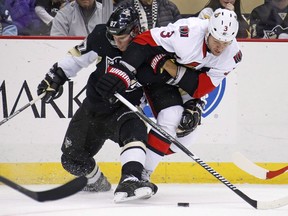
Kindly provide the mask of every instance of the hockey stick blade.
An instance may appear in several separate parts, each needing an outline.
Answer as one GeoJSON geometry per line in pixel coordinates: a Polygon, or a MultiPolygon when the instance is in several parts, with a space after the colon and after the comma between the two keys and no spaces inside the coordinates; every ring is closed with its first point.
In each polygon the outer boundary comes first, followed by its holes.
{"type": "Polygon", "coordinates": [[[49,190],[43,191],[34,191],[27,189],[12,181],[2,176],[0,176],[0,182],[2,182],[6,185],[33,199],[39,202],[51,201],[61,199],[72,195],[82,190],[86,185],[88,180],[85,176],[79,177],[72,180],[58,187],[49,190]]]}
{"type": "Polygon", "coordinates": [[[288,196],[287,196],[283,198],[271,201],[258,201],[251,198],[241,191],[234,185],[218,173],[211,167],[190,151],[178,141],[164,130],[157,124],[146,116],[120,94],[116,93],[115,97],[125,105],[139,117],[151,126],[161,134],[168,140],[172,143],[173,143],[179,148],[188,156],[191,158],[198,164],[212,175],[218,180],[230,189],[245,201],[253,207],[257,209],[270,209],[282,207],[288,205],[288,196]]]}
{"type": "Polygon", "coordinates": [[[274,178],[288,171],[288,166],[286,166],[280,169],[276,170],[268,170],[259,166],[251,161],[242,154],[240,152],[236,152],[232,155],[233,161],[233,163],[241,169],[249,174],[258,178],[261,179],[265,180],[274,178]]]}

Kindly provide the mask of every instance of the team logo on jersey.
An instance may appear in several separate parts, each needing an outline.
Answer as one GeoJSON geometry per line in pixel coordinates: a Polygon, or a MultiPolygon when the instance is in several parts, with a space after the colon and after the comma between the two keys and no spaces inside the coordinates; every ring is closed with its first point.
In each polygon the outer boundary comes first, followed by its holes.
{"type": "Polygon", "coordinates": [[[188,37],[189,35],[189,30],[188,26],[181,26],[179,27],[180,37],[188,37]]]}
{"type": "Polygon", "coordinates": [[[65,148],[68,148],[72,146],[72,142],[69,137],[66,137],[64,143],[65,148]]]}
{"type": "Polygon", "coordinates": [[[112,65],[118,62],[119,62],[119,61],[121,58],[121,56],[117,56],[113,58],[110,58],[108,55],[106,58],[106,68],[107,70],[108,66],[112,65]]]}
{"type": "Polygon", "coordinates": [[[239,50],[233,58],[236,64],[240,62],[242,59],[242,52],[239,50]]]}

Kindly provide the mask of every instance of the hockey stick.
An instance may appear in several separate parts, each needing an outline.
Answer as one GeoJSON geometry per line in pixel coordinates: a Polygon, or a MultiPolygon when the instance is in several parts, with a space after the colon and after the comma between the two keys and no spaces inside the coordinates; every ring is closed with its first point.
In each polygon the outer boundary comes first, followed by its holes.
{"type": "Polygon", "coordinates": [[[179,148],[188,156],[190,157],[197,163],[216,178],[221,182],[253,207],[257,209],[269,209],[282,207],[288,204],[288,196],[284,197],[283,198],[271,201],[261,201],[255,200],[251,198],[241,191],[235,186],[218,173],[211,167],[203,161],[197,156],[192,153],[184,146],[178,141],[150,119],[147,117],[142,113],[133,105],[127,100],[118,93],[116,93],[115,96],[117,98],[132,111],[137,115],[144,121],[146,122],[150,125],[160,133],[167,139],[172,143],[173,143],[179,148]]]}
{"type": "Polygon", "coordinates": [[[20,108],[20,109],[16,111],[11,115],[4,119],[0,122],[0,126],[9,120],[14,117],[21,112],[27,108],[35,103],[43,97],[45,96],[43,95],[47,94],[45,92],[43,93],[33,100],[28,103],[24,106],[20,108]]]}
{"type": "Polygon", "coordinates": [[[288,171],[288,166],[282,168],[277,170],[271,171],[273,170],[268,170],[257,165],[251,161],[242,154],[239,152],[237,152],[232,155],[234,164],[244,171],[251,175],[256,177],[260,179],[265,179],[263,180],[271,179],[280,175],[288,171]]]}
{"type": "Polygon", "coordinates": [[[51,201],[61,199],[67,197],[76,193],[83,189],[86,185],[88,180],[85,176],[79,177],[72,180],[56,188],[44,191],[35,191],[29,190],[23,187],[16,183],[15,183],[8,179],[2,176],[0,176],[0,182],[2,182],[6,185],[33,199],[39,202],[51,201]]]}

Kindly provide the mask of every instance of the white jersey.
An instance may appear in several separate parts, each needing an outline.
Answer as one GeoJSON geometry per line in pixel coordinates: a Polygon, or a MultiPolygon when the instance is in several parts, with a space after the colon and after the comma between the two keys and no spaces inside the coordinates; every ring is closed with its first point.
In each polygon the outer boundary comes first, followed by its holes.
{"type": "Polygon", "coordinates": [[[206,72],[206,74],[210,79],[212,84],[217,87],[221,82],[232,70],[236,68],[241,59],[242,55],[236,38],[218,57],[207,51],[207,47],[205,41],[205,36],[208,31],[208,26],[209,20],[204,20],[197,18],[188,18],[186,19],[181,19],[176,22],[165,27],[151,29],[151,35],[156,44],[163,47],[167,51],[175,54],[177,58],[177,62],[194,68],[199,71],[206,72]]]}

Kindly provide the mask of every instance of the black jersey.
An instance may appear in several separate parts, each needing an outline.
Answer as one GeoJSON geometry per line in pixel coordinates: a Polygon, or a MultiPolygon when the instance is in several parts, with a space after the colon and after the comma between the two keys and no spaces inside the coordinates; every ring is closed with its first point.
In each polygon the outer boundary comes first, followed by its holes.
{"type": "MultiPolygon", "coordinates": [[[[94,29],[80,45],[75,46],[73,50],[69,52],[73,55],[62,62],[58,62],[58,64],[64,71],[67,77],[73,77],[82,67],[88,66],[97,59],[97,66],[95,71],[89,77],[86,88],[86,97],[83,103],[91,111],[101,114],[105,114],[113,112],[121,106],[124,105],[120,102],[111,104],[105,99],[103,99],[95,89],[96,84],[101,77],[105,74],[109,64],[112,64],[122,59],[122,52],[116,47],[112,46],[106,34],[106,24],[99,24],[94,29]],[[80,64],[81,68],[78,68],[80,64]],[[74,64],[74,66],[70,65],[74,64]]],[[[159,86],[159,88],[164,88],[164,84],[172,77],[167,73],[155,74],[149,63],[149,59],[146,61],[141,63],[137,69],[136,77],[138,81],[142,86],[146,86],[152,84],[159,86]]],[[[143,95],[143,91],[142,88],[135,88],[129,89],[122,95],[134,105],[140,105],[141,99],[143,95]]],[[[157,91],[157,89],[153,87],[153,91],[157,91]]],[[[154,58],[153,54],[150,55],[154,58]]],[[[158,106],[162,108],[164,106],[158,106]]]]}
{"type": "MultiPolygon", "coordinates": [[[[111,64],[121,58],[122,52],[115,47],[111,45],[106,35],[106,24],[99,24],[94,29],[81,44],[75,47],[77,51],[78,55],[83,56],[83,58],[78,58],[78,62],[82,60],[84,65],[87,64],[83,61],[87,61],[87,55],[98,55],[98,61],[96,69],[90,76],[87,83],[86,89],[86,93],[87,97],[84,99],[84,103],[88,106],[89,110],[94,111],[98,113],[108,113],[112,112],[123,104],[119,102],[111,104],[106,100],[101,97],[95,89],[95,86],[101,76],[105,73],[107,68],[109,64],[111,64]]],[[[139,88],[132,91],[126,92],[124,96],[132,103],[135,105],[140,105],[140,100],[143,95],[142,89],[139,88]]]]}

